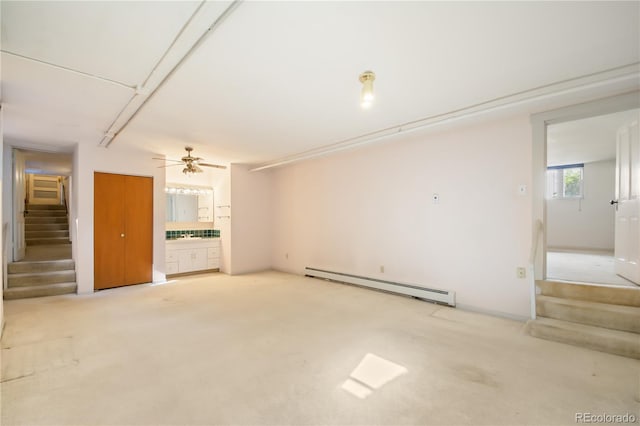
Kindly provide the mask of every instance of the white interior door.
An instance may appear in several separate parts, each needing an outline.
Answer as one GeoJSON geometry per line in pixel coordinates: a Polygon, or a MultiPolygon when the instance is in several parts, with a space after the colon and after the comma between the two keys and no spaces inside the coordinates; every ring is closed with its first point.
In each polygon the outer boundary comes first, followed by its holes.
{"type": "Polygon", "coordinates": [[[20,151],[14,148],[13,153],[13,242],[13,253],[14,261],[18,261],[23,259],[25,255],[25,206],[26,186],[25,159],[24,154],[20,151]]]}
{"type": "Polygon", "coordinates": [[[28,174],[29,200],[29,204],[61,204],[60,182],[58,176],[44,175],[28,174]]]}
{"type": "Polygon", "coordinates": [[[615,270],[617,274],[635,283],[640,285],[640,140],[638,119],[618,129],[617,135],[616,189],[616,200],[611,201],[616,206],[615,236],[615,270]]]}

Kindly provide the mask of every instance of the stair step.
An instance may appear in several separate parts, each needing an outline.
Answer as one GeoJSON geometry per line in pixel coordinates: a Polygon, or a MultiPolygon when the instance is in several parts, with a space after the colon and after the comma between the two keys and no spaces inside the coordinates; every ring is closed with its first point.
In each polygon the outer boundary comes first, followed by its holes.
{"type": "Polygon", "coordinates": [[[25,218],[25,224],[45,224],[64,223],[68,223],[67,216],[57,217],[36,217],[32,216],[25,218]]]}
{"type": "Polygon", "coordinates": [[[65,221],[65,223],[25,223],[25,232],[38,231],[64,230],[69,230],[68,222],[65,221]]]}
{"type": "Polygon", "coordinates": [[[26,207],[27,210],[66,210],[65,206],[60,204],[27,204],[26,207]]]}
{"type": "Polygon", "coordinates": [[[31,273],[7,274],[8,287],[10,288],[30,286],[35,286],[47,284],[52,284],[66,282],[74,282],[76,279],[75,271],[71,270],[64,270],[60,271],[38,272],[31,273]]]}
{"type": "Polygon", "coordinates": [[[60,244],[69,243],[69,237],[48,237],[46,238],[26,238],[25,241],[27,246],[42,245],[47,245],[60,244]]]}
{"type": "Polygon", "coordinates": [[[66,216],[66,211],[62,210],[27,210],[27,217],[62,217],[66,216]]]}
{"type": "Polygon", "coordinates": [[[536,285],[541,289],[541,295],[573,299],[618,305],[634,306],[640,307],[640,288],[586,284],[580,284],[551,281],[536,281],[536,285]]]}
{"type": "Polygon", "coordinates": [[[9,288],[4,290],[3,295],[4,299],[10,300],[26,298],[51,296],[76,293],[77,289],[77,284],[74,282],[65,282],[59,283],[26,287],[9,288]]]}
{"type": "Polygon", "coordinates": [[[50,237],[61,237],[59,238],[65,237],[69,237],[69,230],[35,230],[37,231],[29,230],[25,230],[25,238],[28,239],[49,238],[50,237]]]}
{"type": "Polygon", "coordinates": [[[563,321],[554,319],[540,317],[535,320],[530,320],[527,324],[527,328],[531,336],[540,338],[583,347],[599,351],[637,359],[640,359],[640,335],[634,333],[563,321]]]}
{"type": "Polygon", "coordinates": [[[537,314],[543,317],[552,318],[572,322],[596,326],[610,329],[640,333],[640,307],[625,306],[569,299],[540,295],[536,297],[536,310],[537,314]]]}
{"type": "Polygon", "coordinates": [[[12,262],[7,265],[7,270],[9,274],[33,273],[57,271],[73,271],[75,268],[75,262],[71,259],[66,259],[64,260],[40,261],[30,261],[12,262]]]}

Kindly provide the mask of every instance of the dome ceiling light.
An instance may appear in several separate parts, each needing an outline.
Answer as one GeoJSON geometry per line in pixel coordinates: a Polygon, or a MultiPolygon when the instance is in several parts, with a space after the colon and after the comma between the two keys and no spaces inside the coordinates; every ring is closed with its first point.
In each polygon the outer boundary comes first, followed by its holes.
{"type": "Polygon", "coordinates": [[[370,107],[373,102],[374,98],[373,87],[373,82],[375,79],[375,73],[372,71],[365,71],[359,76],[359,80],[363,85],[361,93],[361,106],[366,109],[370,107]]]}

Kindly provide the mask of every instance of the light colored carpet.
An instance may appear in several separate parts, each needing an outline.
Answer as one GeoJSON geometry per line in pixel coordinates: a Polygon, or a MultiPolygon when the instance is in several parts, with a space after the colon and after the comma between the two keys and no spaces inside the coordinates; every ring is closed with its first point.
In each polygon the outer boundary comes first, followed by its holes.
{"type": "Polygon", "coordinates": [[[219,273],[178,279],[166,285],[143,285],[105,291],[85,296],[70,295],[5,302],[6,327],[2,341],[2,425],[113,425],[212,424],[249,425],[312,425],[376,424],[453,425],[575,424],[576,412],[638,414],[639,361],[530,337],[523,332],[523,323],[448,308],[405,297],[276,272],[231,277],[219,273]]]}
{"type": "Polygon", "coordinates": [[[635,284],[615,274],[613,255],[608,253],[586,252],[552,251],[547,251],[547,277],[550,279],[569,281],[638,287],[635,284]]]}
{"type": "Polygon", "coordinates": [[[55,245],[41,245],[27,246],[25,250],[25,256],[24,261],[44,261],[53,260],[72,259],[72,248],[71,244],[57,244],[55,245]]]}

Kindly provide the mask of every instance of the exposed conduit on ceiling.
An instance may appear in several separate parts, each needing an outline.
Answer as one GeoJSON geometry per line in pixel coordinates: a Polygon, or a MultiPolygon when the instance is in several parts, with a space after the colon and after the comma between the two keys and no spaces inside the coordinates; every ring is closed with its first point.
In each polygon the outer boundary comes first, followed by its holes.
{"type": "Polygon", "coordinates": [[[135,87],[119,81],[103,77],[93,74],[81,71],[67,67],[34,58],[9,51],[4,49],[0,51],[1,52],[8,55],[34,62],[54,68],[70,72],[86,77],[114,84],[128,89],[135,90],[135,87]]]}
{"type": "Polygon", "coordinates": [[[109,127],[99,144],[99,146],[107,148],[136,116],[147,103],[192,54],[221,23],[238,7],[242,0],[234,0],[221,14],[217,16],[213,23],[207,27],[191,46],[177,61],[173,67],[163,75],[161,71],[157,71],[162,68],[163,62],[167,61],[180,39],[192,23],[198,14],[203,10],[203,6],[208,3],[207,0],[203,0],[182,28],[167,50],[156,64],[151,72],[147,77],[142,85],[137,87],[135,92],[131,98],[118,114],[109,127]],[[149,82],[154,80],[160,81],[155,86],[149,82]]]}
{"type": "MultiPolygon", "coordinates": [[[[125,117],[125,112],[130,109],[130,114],[133,114],[145,104],[141,101],[137,108],[134,104],[134,100],[141,99],[138,97],[150,93],[142,88],[147,88],[148,82],[157,71],[161,63],[165,60],[176,44],[179,39],[184,33],[196,16],[201,10],[206,0],[202,0],[198,7],[194,11],[175,37],[169,46],[165,51],[161,57],[156,63],[151,71],[145,79],[143,83],[133,88],[135,92],[119,112],[111,123],[98,145],[104,147],[108,147],[117,133],[114,132],[117,122],[125,117]]],[[[123,126],[118,129],[119,132],[131,119],[132,115],[130,115],[123,126]]],[[[158,90],[156,86],[153,91],[158,90]]]]}
{"type": "Polygon", "coordinates": [[[427,129],[497,111],[524,105],[563,95],[595,88],[600,86],[630,81],[637,81],[640,76],[640,62],[631,64],[604,71],[558,82],[494,99],[446,113],[428,117],[379,130],[339,141],[335,143],[306,151],[266,163],[250,169],[251,172],[260,171],[330,154],[368,144],[399,135],[427,129]]]}

